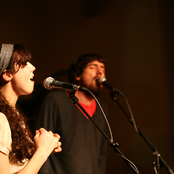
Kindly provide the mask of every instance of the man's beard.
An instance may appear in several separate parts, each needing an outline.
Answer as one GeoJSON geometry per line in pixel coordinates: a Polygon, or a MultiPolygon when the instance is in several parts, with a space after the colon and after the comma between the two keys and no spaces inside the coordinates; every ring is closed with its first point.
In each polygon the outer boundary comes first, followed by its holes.
{"type": "Polygon", "coordinates": [[[92,86],[88,87],[88,89],[89,90],[96,96],[98,96],[100,93],[102,89],[101,87],[95,87],[92,86]]]}
{"type": "Polygon", "coordinates": [[[95,96],[98,96],[102,90],[103,89],[103,85],[96,85],[93,83],[89,84],[88,85],[84,79],[81,79],[80,86],[84,87],[91,91],[95,96]]]}

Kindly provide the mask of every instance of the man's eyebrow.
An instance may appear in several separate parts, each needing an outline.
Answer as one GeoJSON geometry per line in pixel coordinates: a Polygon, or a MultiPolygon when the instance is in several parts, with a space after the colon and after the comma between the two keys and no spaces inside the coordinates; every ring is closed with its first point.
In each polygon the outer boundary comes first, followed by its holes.
{"type": "MultiPolygon", "coordinates": [[[[93,63],[89,63],[88,66],[95,65],[93,66],[98,66],[98,64],[93,63]]],[[[105,68],[105,65],[100,66],[103,68],[105,68]]]]}
{"type": "Polygon", "coordinates": [[[103,68],[105,68],[105,65],[100,66],[103,68]]]}
{"type": "Polygon", "coordinates": [[[97,66],[97,64],[93,63],[89,63],[88,66],[92,65],[97,66]]]}

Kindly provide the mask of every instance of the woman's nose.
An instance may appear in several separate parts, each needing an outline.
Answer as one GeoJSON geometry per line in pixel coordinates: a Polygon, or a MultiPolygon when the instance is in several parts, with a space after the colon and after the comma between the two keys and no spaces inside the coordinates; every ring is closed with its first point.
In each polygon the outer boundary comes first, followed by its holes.
{"type": "Polygon", "coordinates": [[[35,66],[32,65],[32,71],[35,71],[36,70],[35,66]]]}
{"type": "Polygon", "coordinates": [[[35,66],[30,63],[31,69],[32,72],[36,70],[35,66]]]}

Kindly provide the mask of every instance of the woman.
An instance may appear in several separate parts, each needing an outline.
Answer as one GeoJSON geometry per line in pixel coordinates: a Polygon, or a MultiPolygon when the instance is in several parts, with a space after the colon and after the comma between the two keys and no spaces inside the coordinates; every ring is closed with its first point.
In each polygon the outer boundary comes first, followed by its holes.
{"type": "Polygon", "coordinates": [[[26,124],[26,121],[20,112],[16,107],[16,103],[20,95],[26,95],[30,94],[33,90],[34,86],[34,82],[33,80],[35,68],[30,62],[31,60],[31,55],[28,49],[23,46],[19,44],[2,44],[0,47],[0,174],[37,174],[39,170],[50,154],[56,152],[61,152],[61,142],[59,142],[60,136],[57,134],[53,134],[50,130],[49,132],[42,128],[37,131],[34,137],[34,141],[33,143],[31,133],[29,129],[26,124]]]}

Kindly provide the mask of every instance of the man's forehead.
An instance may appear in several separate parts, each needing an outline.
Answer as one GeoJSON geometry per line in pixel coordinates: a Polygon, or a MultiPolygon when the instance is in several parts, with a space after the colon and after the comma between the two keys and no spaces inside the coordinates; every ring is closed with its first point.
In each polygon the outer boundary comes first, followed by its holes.
{"type": "Polygon", "coordinates": [[[105,67],[104,63],[97,61],[99,60],[95,60],[93,61],[88,63],[87,66],[94,65],[99,65],[105,67]]]}

